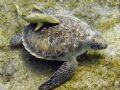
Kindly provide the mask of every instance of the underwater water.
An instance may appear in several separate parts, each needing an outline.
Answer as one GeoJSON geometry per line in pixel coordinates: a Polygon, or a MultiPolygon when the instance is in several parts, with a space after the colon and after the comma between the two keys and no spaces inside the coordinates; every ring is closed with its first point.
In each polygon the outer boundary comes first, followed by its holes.
{"type": "Polygon", "coordinates": [[[24,49],[18,48],[11,48],[9,43],[11,38],[16,34],[22,31],[22,30],[27,23],[18,17],[16,12],[15,5],[13,4],[18,4],[22,12],[26,14],[28,14],[33,8],[33,4],[37,5],[38,7],[46,9],[51,8],[54,10],[53,14],[71,15],[77,17],[82,20],[86,22],[90,25],[92,29],[96,31],[100,31],[103,36],[106,40],[108,44],[108,48],[100,51],[88,51],[86,57],[81,57],[83,56],[78,57],[79,66],[74,75],[70,80],[56,88],[54,89],[57,90],[120,90],[120,0],[0,0],[0,90],[37,90],[38,86],[44,82],[58,69],[61,64],[60,62],[55,62],[41,61],[29,55],[29,53],[26,53],[24,49]]]}

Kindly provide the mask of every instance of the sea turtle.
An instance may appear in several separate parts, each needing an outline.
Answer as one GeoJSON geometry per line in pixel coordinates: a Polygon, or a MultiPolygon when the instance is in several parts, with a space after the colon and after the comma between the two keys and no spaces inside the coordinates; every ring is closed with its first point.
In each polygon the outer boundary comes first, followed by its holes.
{"type": "MultiPolygon", "coordinates": [[[[15,5],[18,15],[24,20],[29,23],[33,23],[37,24],[35,31],[39,30],[45,23],[57,24],[61,22],[55,17],[53,16],[55,15],[50,15],[43,13],[31,13],[30,15],[26,15],[22,14],[23,13],[19,10],[19,6],[17,5],[15,5]]],[[[39,11],[43,12],[39,9],[38,8],[38,7],[34,5],[34,8],[38,9],[39,11]]]]}
{"type": "Polygon", "coordinates": [[[46,82],[39,86],[39,90],[47,90],[51,89],[60,84],[68,80],[74,73],[78,66],[78,61],[77,63],[76,57],[85,53],[86,51],[91,49],[96,50],[101,50],[106,48],[107,46],[105,39],[102,37],[100,33],[92,31],[89,25],[81,20],[73,16],[61,15],[56,15],[56,18],[61,22],[57,25],[51,25],[45,24],[41,30],[39,30],[36,32],[34,31],[36,26],[36,24],[30,24],[25,27],[21,34],[13,37],[11,41],[11,45],[14,46],[23,45],[24,47],[29,53],[37,58],[42,58],[42,60],[61,61],[63,61],[63,63],[60,67],[46,82]]]}

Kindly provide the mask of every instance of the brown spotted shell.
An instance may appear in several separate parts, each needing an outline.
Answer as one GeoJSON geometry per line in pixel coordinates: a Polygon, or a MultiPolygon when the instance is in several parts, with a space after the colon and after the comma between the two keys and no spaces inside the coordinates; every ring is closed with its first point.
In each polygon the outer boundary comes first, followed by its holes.
{"type": "Polygon", "coordinates": [[[23,31],[23,37],[22,35],[23,45],[24,45],[26,50],[28,51],[34,56],[38,58],[42,58],[50,60],[54,60],[55,59],[60,60],[64,60],[64,57],[69,54],[72,53],[74,53],[76,49],[80,46],[80,43],[82,46],[82,42],[87,38],[85,37],[90,36],[91,32],[92,32],[89,26],[90,25],[88,25],[79,19],[72,16],[55,16],[60,20],[60,24],[56,25],[47,25],[49,24],[44,25],[40,30],[36,31],[38,32],[34,31],[34,30],[36,26],[37,25],[31,24],[25,27],[25,29],[23,31]]]}

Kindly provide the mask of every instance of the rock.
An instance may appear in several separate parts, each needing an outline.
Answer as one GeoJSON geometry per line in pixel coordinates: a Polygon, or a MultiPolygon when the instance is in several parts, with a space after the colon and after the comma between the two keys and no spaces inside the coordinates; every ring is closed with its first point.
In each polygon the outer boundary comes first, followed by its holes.
{"type": "Polygon", "coordinates": [[[10,79],[16,71],[16,69],[14,64],[16,64],[12,61],[14,60],[10,60],[3,68],[2,74],[4,78],[8,81],[10,81],[10,79]]]}

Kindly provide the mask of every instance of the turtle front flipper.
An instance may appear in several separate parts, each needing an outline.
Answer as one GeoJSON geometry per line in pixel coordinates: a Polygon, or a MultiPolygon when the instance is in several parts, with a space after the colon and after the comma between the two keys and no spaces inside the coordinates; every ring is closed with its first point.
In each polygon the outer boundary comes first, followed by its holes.
{"type": "Polygon", "coordinates": [[[21,46],[22,44],[22,33],[20,33],[16,35],[12,38],[11,37],[10,45],[13,46],[21,46]]]}
{"type": "Polygon", "coordinates": [[[71,60],[73,61],[65,62],[64,62],[62,66],[54,73],[48,81],[44,83],[40,86],[39,85],[39,90],[49,90],[57,86],[58,85],[59,85],[64,82],[68,80],[69,78],[70,80],[70,78],[74,73],[78,65],[77,61],[75,60],[76,61],[71,60]]]}
{"type": "Polygon", "coordinates": [[[35,30],[36,31],[38,31],[44,24],[45,23],[39,22],[36,27],[35,30]]]}

